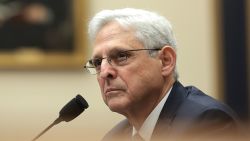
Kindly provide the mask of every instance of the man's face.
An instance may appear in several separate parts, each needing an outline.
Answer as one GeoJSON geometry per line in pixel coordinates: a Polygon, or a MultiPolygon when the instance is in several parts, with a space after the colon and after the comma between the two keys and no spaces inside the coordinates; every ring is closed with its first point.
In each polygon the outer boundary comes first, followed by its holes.
{"type": "MultiPolygon", "coordinates": [[[[158,102],[159,96],[162,92],[163,83],[163,76],[161,75],[161,71],[162,65],[161,61],[157,56],[154,58],[149,55],[147,51],[140,51],[128,52],[130,53],[126,63],[120,66],[114,65],[110,65],[107,60],[108,59],[103,59],[101,65],[100,72],[97,77],[100,87],[102,94],[103,99],[106,104],[112,111],[120,113],[126,115],[130,112],[136,112],[136,110],[140,110],[147,107],[148,104],[153,104],[158,102]]],[[[108,56],[111,56],[122,51],[134,49],[142,49],[144,48],[143,44],[136,39],[133,31],[129,30],[125,30],[115,22],[111,22],[103,27],[98,33],[96,37],[94,42],[94,46],[92,58],[104,58],[108,56]]]]}

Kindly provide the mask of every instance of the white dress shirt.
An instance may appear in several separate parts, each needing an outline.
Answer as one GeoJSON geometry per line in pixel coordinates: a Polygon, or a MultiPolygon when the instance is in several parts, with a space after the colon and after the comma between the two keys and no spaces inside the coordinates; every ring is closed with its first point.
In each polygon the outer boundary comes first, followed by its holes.
{"type": "Polygon", "coordinates": [[[138,132],[140,133],[138,134],[146,141],[150,141],[152,134],[158,119],[161,111],[168,97],[170,92],[171,92],[172,86],[170,89],[160,102],[149,115],[144,122],[139,130],[140,131],[137,131],[133,126],[133,134],[131,135],[134,135],[138,132]]]}

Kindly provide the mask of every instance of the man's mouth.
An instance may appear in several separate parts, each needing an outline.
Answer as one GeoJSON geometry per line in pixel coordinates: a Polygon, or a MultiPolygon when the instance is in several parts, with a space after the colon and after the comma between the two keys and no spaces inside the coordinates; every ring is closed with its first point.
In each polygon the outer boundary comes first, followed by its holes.
{"type": "Polygon", "coordinates": [[[118,94],[116,93],[122,91],[122,89],[114,88],[113,88],[109,88],[105,90],[105,95],[108,96],[115,94],[118,94]]]}

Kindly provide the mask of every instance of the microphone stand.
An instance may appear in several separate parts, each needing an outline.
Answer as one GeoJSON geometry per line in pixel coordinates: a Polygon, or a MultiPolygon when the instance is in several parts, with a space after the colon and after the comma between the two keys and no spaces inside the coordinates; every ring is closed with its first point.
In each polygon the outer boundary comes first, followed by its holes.
{"type": "Polygon", "coordinates": [[[56,120],[45,129],[32,140],[33,141],[35,141],[36,140],[46,132],[55,125],[61,122],[62,120],[59,116],[56,120]]]}
{"type": "Polygon", "coordinates": [[[70,101],[63,107],[59,113],[59,117],[51,124],[44,130],[33,139],[32,141],[34,141],[36,140],[47,131],[55,125],[61,122],[61,121],[65,121],[67,122],[72,120],[82,113],[87,107],[88,109],[88,104],[86,100],[80,95],[78,94],[77,96],[70,101]]]}

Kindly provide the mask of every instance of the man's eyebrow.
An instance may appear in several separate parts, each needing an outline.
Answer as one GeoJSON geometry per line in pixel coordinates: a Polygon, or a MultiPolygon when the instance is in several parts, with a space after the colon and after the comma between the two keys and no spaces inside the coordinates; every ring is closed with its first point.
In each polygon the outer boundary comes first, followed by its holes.
{"type": "Polygon", "coordinates": [[[122,48],[120,47],[118,48],[119,47],[115,48],[109,51],[109,54],[113,54],[114,53],[127,51],[129,49],[122,48]]]}
{"type": "MultiPolygon", "coordinates": [[[[115,47],[109,50],[107,55],[110,56],[108,55],[112,55],[116,53],[123,52],[125,52],[130,49],[119,47],[115,47]]],[[[103,58],[103,56],[99,54],[96,54],[91,57],[93,58],[103,58]]]]}
{"type": "Polygon", "coordinates": [[[91,59],[102,58],[102,56],[98,54],[96,54],[92,56],[91,59]]]}
{"type": "Polygon", "coordinates": [[[130,46],[123,47],[119,46],[117,46],[110,50],[111,54],[113,52],[125,52],[129,50],[133,50],[134,48],[130,46]]]}

